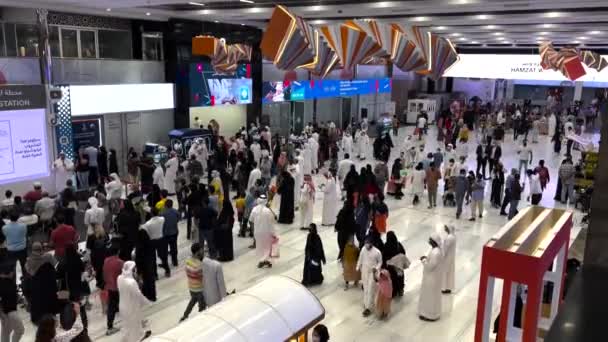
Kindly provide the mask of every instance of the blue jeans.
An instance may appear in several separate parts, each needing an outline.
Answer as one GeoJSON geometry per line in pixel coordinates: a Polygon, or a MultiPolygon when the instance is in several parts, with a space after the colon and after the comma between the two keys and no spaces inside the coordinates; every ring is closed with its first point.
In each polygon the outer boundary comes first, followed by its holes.
{"type": "Polygon", "coordinates": [[[566,201],[566,196],[567,194],[567,198],[570,203],[575,203],[574,196],[574,184],[572,183],[566,183],[562,182],[561,195],[561,201],[565,203],[566,201]]]}
{"type": "Polygon", "coordinates": [[[209,254],[209,257],[213,259],[216,257],[216,253],[214,237],[214,231],[210,229],[202,230],[199,229],[199,243],[203,249],[204,250],[205,243],[206,241],[208,250],[209,254]]]}

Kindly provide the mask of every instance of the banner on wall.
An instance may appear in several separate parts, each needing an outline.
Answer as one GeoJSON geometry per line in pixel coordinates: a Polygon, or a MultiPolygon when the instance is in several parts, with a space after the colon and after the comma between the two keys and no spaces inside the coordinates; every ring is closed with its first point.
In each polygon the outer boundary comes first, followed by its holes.
{"type": "Polygon", "coordinates": [[[358,95],[365,95],[379,93],[390,93],[392,88],[392,83],[390,78],[382,78],[378,79],[342,80],[311,80],[297,81],[263,82],[263,103],[317,99],[339,97],[348,97],[358,95]]]}
{"type": "Polygon", "coordinates": [[[81,148],[89,146],[102,146],[101,129],[101,119],[94,119],[74,120],[72,122],[72,131],[73,145],[75,150],[77,151],[81,148]]]}
{"type": "Polygon", "coordinates": [[[4,184],[49,176],[49,155],[47,135],[46,100],[44,87],[31,85],[12,85],[10,86],[0,86],[0,184],[4,184]]]}
{"type": "MultiPolygon", "coordinates": [[[[442,75],[446,77],[473,78],[498,79],[530,80],[549,81],[570,81],[561,72],[552,70],[545,70],[540,66],[541,59],[539,55],[502,55],[480,54],[459,54],[460,59],[442,75]]],[[[588,68],[584,66],[587,74],[576,81],[601,82],[608,82],[608,69],[598,72],[597,70],[588,68]]]]}

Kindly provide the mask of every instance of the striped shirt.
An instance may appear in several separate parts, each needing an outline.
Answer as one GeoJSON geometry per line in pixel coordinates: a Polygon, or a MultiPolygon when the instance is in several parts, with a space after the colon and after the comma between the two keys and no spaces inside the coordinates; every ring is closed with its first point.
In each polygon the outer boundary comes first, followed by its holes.
{"type": "Polygon", "coordinates": [[[202,263],[199,259],[195,257],[191,257],[186,260],[186,273],[188,281],[188,287],[191,292],[203,292],[203,284],[202,263]]]}

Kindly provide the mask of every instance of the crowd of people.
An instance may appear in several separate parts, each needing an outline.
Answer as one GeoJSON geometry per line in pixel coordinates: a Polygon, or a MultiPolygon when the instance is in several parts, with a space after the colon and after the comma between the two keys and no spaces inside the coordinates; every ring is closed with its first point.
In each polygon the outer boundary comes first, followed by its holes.
{"type": "MultiPolygon", "coordinates": [[[[469,205],[469,221],[483,218],[486,190],[489,181],[491,207],[512,219],[525,195],[526,182],[531,205],[539,204],[551,177],[543,159],[533,168],[533,148],[545,120],[557,154],[562,140],[578,133],[573,118],[547,117],[520,109],[472,114],[452,107],[437,118],[439,148],[428,150],[425,143],[429,140],[428,117],[420,116],[414,134],[394,143],[399,130],[379,130],[371,143],[366,120],[341,131],[332,122],[306,125],[302,133],[281,137],[253,124],[226,139],[211,125],[212,138],[194,140],[184,157],[172,151],[167,161],[157,163],[150,157],[130,150],[124,177],[119,176],[115,151],[89,146],[81,150],[75,163],[61,153],[53,165],[58,195],[54,196],[39,183],[21,197],[7,190],[2,205],[0,264],[2,335],[19,342],[24,326],[16,313],[18,302],[24,305],[38,329],[36,341],[87,341],[87,312],[92,292],[100,292],[107,318],[107,335],[116,334],[115,317],[120,312],[123,341],[138,341],[151,335],[142,309],[155,300],[159,266],[167,278],[179,263],[178,250],[179,223],[185,221],[187,239],[192,241],[190,256],[185,261],[187,283],[191,298],[180,320],[187,319],[196,304],[200,311],[221,301],[227,294],[221,262],[234,260],[233,228],[237,228],[239,238],[251,238],[258,268],[271,268],[279,254],[280,239],[276,224],[295,224],[307,233],[302,280],[305,287],[324,283],[322,268],[327,261],[318,225],[334,227],[346,290],[353,283],[363,288],[363,316],[376,312],[380,320],[389,316],[392,298],[404,295],[405,273],[411,263],[402,244],[388,225],[389,209],[384,196],[392,196],[398,201],[407,196],[414,207],[420,205],[426,192],[429,211],[440,205],[455,208],[456,219],[461,217],[469,205]],[[502,145],[506,131],[513,129],[519,162],[509,170],[503,163],[502,145]],[[315,223],[315,202],[322,197],[321,222],[315,223]],[[78,227],[76,215],[84,211],[83,227],[78,227]],[[477,168],[469,169],[469,159],[473,156],[477,168]]],[[[420,258],[423,270],[418,314],[422,320],[434,321],[440,318],[442,293],[448,295],[454,290],[456,240],[454,226],[430,234],[428,254],[420,258]]],[[[559,169],[557,199],[573,203],[576,168],[572,160],[572,144],[568,138],[566,158],[559,169]]],[[[319,328],[324,337],[328,332],[319,328]]]]}

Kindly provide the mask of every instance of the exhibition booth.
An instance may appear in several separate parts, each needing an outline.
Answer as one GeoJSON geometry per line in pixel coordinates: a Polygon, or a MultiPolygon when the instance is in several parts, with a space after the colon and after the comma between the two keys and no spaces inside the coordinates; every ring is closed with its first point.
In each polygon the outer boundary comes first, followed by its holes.
{"type": "Polygon", "coordinates": [[[208,342],[212,341],[233,342],[309,342],[309,331],[325,317],[325,309],[318,299],[304,286],[292,279],[284,276],[269,276],[249,289],[227,297],[221,302],[211,307],[163,334],[151,338],[149,342],[208,342]]]}
{"type": "Polygon", "coordinates": [[[87,145],[104,146],[109,150],[113,148],[116,152],[119,163],[119,172],[124,173],[123,167],[126,163],[128,148],[132,147],[140,153],[146,143],[151,142],[168,145],[169,141],[168,133],[174,126],[174,84],[156,84],[85,85],[58,86],[63,96],[55,103],[54,108],[56,119],[56,138],[58,150],[73,158],[80,148],[87,145]]]}
{"type": "Polygon", "coordinates": [[[44,188],[55,188],[50,176],[50,168],[53,148],[52,139],[52,124],[47,115],[47,104],[45,87],[37,85],[12,85],[10,86],[0,86],[0,189],[2,193],[10,187],[13,192],[20,194],[31,190],[32,183],[36,181],[41,182],[44,188]]]}

